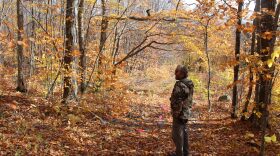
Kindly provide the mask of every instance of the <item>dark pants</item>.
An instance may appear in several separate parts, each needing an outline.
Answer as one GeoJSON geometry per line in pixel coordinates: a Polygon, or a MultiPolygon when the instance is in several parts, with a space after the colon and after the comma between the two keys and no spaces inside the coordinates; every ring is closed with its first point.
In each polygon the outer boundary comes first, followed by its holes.
{"type": "Polygon", "coordinates": [[[189,152],[188,137],[187,123],[184,123],[179,120],[180,119],[173,118],[172,133],[172,138],[175,144],[176,148],[176,156],[188,156],[189,152]]]}

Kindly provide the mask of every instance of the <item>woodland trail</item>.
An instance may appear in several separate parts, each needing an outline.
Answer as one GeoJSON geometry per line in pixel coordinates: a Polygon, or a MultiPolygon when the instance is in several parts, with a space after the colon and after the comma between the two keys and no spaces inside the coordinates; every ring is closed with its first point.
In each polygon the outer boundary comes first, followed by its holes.
{"type": "MultiPolygon", "coordinates": [[[[174,146],[171,139],[171,120],[168,103],[162,104],[146,104],[142,103],[132,104],[129,113],[121,117],[116,118],[108,117],[101,117],[108,122],[105,124],[90,114],[80,112],[82,120],[75,121],[75,125],[64,124],[65,118],[61,115],[56,114],[49,103],[37,98],[30,99],[20,94],[13,95],[1,96],[0,101],[0,111],[1,115],[0,122],[0,155],[12,155],[16,154],[23,155],[30,155],[34,154],[47,155],[98,155],[110,156],[122,155],[126,156],[157,155],[166,155],[174,150],[174,146]]],[[[230,119],[228,110],[229,104],[223,103],[215,104],[212,113],[208,113],[206,105],[201,102],[196,102],[201,104],[194,106],[195,118],[189,122],[190,149],[193,156],[208,155],[223,155],[227,156],[244,155],[257,155],[258,149],[258,132],[250,131],[248,124],[230,119]]],[[[267,155],[276,155],[272,151],[280,153],[279,146],[273,145],[267,147],[267,155]]]]}

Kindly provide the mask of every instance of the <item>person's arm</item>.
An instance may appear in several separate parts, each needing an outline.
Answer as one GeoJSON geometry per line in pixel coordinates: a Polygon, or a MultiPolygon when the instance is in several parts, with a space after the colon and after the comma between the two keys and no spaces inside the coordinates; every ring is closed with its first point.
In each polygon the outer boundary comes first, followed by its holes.
{"type": "Polygon", "coordinates": [[[185,86],[184,89],[184,93],[187,98],[183,100],[187,100],[188,102],[187,103],[188,105],[187,106],[188,108],[186,109],[191,109],[192,105],[191,100],[190,102],[191,97],[190,94],[191,90],[190,90],[189,86],[185,86]]]}
{"type": "Polygon", "coordinates": [[[187,87],[188,89],[187,93],[188,91],[187,96],[188,94],[188,100],[187,98],[189,105],[188,107],[191,109],[193,104],[193,99],[194,85],[192,81],[190,81],[187,87]]]}

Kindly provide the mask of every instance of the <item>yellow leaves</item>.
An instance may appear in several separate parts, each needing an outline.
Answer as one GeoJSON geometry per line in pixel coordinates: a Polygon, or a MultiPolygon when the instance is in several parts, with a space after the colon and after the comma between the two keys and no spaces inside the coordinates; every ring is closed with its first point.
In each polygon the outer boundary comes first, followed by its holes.
{"type": "Polygon", "coordinates": [[[262,114],[261,112],[254,112],[258,118],[261,118],[262,114]]]}
{"type": "Polygon", "coordinates": [[[270,137],[267,136],[265,138],[264,136],[265,142],[269,143],[274,142],[274,144],[277,140],[277,138],[275,134],[270,137]]]}
{"type": "Polygon", "coordinates": [[[85,2],[93,3],[97,0],[85,0],[85,2]]]}
{"type": "Polygon", "coordinates": [[[245,138],[254,138],[254,134],[252,133],[246,133],[245,138]]]}
{"type": "Polygon", "coordinates": [[[192,38],[185,36],[183,37],[181,37],[180,40],[182,40],[185,44],[185,48],[189,49],[189,50],[194,52],[198,54],[199,56],[203,56],[204,55],[202,51],[201,51],[199,46],[194,42],[192,38]]]}
{"type": "Polygon", "coordinates": [[[279,53],[277,52],[273,52],[271,55],[272,60],[273,60],[279,57],[279,53]]]}
{"type": "Polygon", "coordinates": [[[71,114],[70,114],[66,117],[68,117],[68,121],[69,121],[71,125],[75,125],[79,122],[81,122],[81,118],[78,116],[71,114]]]}
{"type": "Polygon", "coordinates": [[[277,138],[275,134],[272,136],[271,135],[271,140],[272,142],[276,142],[277,140],[277,138]]]}
{"type": "Polygon", "coordinates": [[[247,120],[250,116],[249,112],[246,112],[242,114],[246,117],[247,120]]]}
{"type": "Polygon", "coordinates": [[[271,59],[267,60],[267,64],[270,69],[273,65],[275,61],[275,59],[279,58],[280,52],[280,47],[278,47],[280,46],[276,47],[274,51],[271,55],[271,59]]]}
{"type": "MultiPolygon", "coordinates": [[[[280,46],[276,46],[278,47],[275,47],[273,54],[274,56],[278,58],[280,54],[280,46]]],[[[273,58],[273,57],[272,56],[272,58],[273,58]]]]}
{"type": "Polygon", "coordinates": [[[267,62],[268,67],[271,68],[273,64],[274,61],[271,59],[270,58],[267,62]]]}
{"type": "Polygon", "coordinates": [[[226,25],[222,25],[218,27],[217,30],[224,30],[228,27],[226,25]]]}

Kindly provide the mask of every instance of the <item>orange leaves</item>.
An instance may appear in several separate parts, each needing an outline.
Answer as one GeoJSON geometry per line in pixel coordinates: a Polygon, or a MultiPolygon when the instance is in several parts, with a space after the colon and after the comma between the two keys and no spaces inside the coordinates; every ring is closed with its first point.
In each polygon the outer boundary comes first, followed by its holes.
{"type": "Polygon", "coordinates": [[[238,30],[243,32],[244,34],[249,33],[253,33],[255,31],[256,27],[252,24],[248,22],[246,24],[238,25],[236,26],[238,30]]]}
{"type": "Polygon", "coordinates": [[[253,33],[255,31],[256,27],[252,24],[248,22],[247,22],[244,27],[243,32],[243,33],[247,34],[245,33],[253,33]]]}
{"type": "Polygon", "coordinates": [[[10,49],[14,49],[16,46],[13,42],[9,42],[8,45],[9,50],[10,49]]]}
{"type": "Polygon", "coordinates": [[[242,31],[244,29],[243,25],[238,25],[236,26],[239,31],[242,31]]]}
{"type": "Polygon", "coordinates": [[[243,3],[245,1],[243,0],[237,0],[237,3],[243,3]]]}
{"type": "Polygon", "coordinates": [[[79,50],[73,50],[71,54],[73,57],[77,57],[81,55],[79,50]]]}
{"type": "Polygon", "coordinates": [[[23,46],[24,47],[28,47],[28,44],[24,41],[17,41],[17,44],[23,46]]]}
{"type": "Polygon", "coordinates": [[[17,105],[16,104],[18,102],[14,101],[12,102],[16,102],[16,103],[12,103],[8,106],[14,110],[18,109],[17,105]]]}
{"type": "Polygon", "coordinates": [[[267,32],[264,32],[261,36],[263,39],[270,40],[273,38],[273,33],[271,32],[265,31],[267,32]]]}

